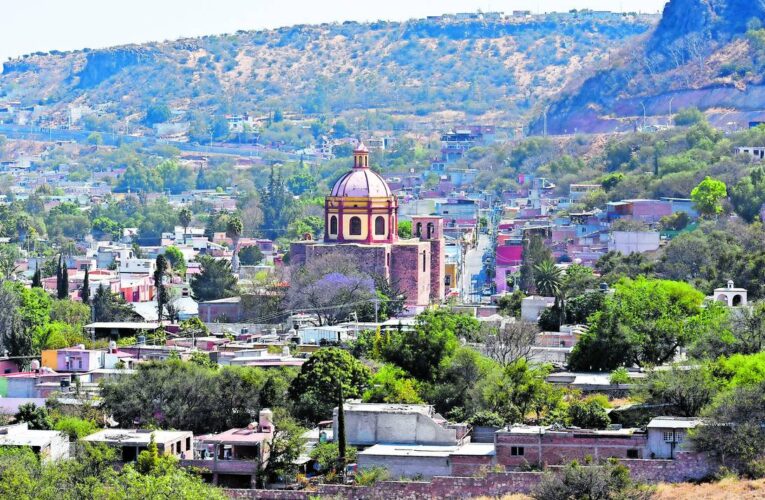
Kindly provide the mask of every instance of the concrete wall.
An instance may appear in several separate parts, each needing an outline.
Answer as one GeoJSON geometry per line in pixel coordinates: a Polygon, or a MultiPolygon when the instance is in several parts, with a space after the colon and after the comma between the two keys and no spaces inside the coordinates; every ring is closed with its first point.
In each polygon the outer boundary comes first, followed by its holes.
{"type": "Polygon", "coordinates": [[[420,476],[427,479],[436,476],[447,476],[452,474],[449,457],[396,456],[376,456],[362,453],[358,455],[357,461],[359,469],[366,469],[376,467],[382,467],[387,469],[392,479],[420,476]]]}
{"type": "MultiPolygon", "coordinates": [[[[346,438],[349,445],[360,446],[389,443],[431,445],[453,445],[457,443],[456,430],[443,428],[429,417],[420,413],[386,412],[371,412],[351,411],[346,408],[345,413],[346,438]]],[[[335,415],[334,422],[338,421],[335,415]]]]}
{"type": "Polygon", "coordinates": [[[615,231],[610,234],[609,238],[608,247],[609,251],[615,251],[620,252],[626,255],[634,252],[638,253],[654,251],[659,248],[660,238],[660,233],[653,231],[640,232],[638,231],[615,231]]]}
{"type": "Polygon", "coordinates": [[[678,452],[684,451],[688,451],[690,447],[688,440],[687,431],[675,429],[673,437],[675,441],[674,448],[671,443],[664,440],[664,432],[672,432],[672,429],[653,428],[648,430],[647,455],[650,458],[656,458],[663,459],[674,458],[678,452]]]}

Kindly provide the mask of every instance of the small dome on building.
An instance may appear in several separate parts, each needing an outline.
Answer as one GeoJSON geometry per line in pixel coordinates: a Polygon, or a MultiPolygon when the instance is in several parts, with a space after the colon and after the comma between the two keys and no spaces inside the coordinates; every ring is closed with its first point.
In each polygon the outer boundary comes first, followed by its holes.
{"type": "Polygon", "coordinates": [[[354,169],[342,176],[335,184],[330,195],[336,197],[387,197],[392,196],[392,192],[383,178],[379,175],[366,167],[354,167],[354,169]]]}
{"type": "Polygon", "coordinates": [[[372,171],[369,167],[369,152],[363,142],[360,142],[353,153],[354,161],[353,169],[341,177],[335,184],[330,195],[336,197],[391,197],[392,193],[386,181],[378,174],[372,171]]]}

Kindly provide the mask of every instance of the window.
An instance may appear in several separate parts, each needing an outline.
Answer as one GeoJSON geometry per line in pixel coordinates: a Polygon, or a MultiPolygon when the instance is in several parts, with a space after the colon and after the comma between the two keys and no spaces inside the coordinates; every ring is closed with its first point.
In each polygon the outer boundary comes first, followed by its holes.
{"type": "Polygon", "coordinates": [[[329,233],[335,235],[337,234],[338,230],[338,228],[337,217],[333,215],[330,219],[330,228],[329,233]]]}
{"type": "Polygon", "coordinates": [[[427,252],[423,251],[422,256],[422,272],[425,272],[426,270],[426,253],[427,252]]]}
{"type": "Polygon", "coordinates": [[[512,446],[511,449],[511,456],[524,456],[525,451],[524,447],[520,447],[512,446]]]}
{"type": "Polygon", "coordinates": [[[445,286],[450,287],[451,285],[451,277],[452,276],[448,275],[446,276],[445,277],[445,286]]]}
{"type": "Polygon", "coordinates": [[[375,220],[375,235],[384,235],[385,233],[385,221],[384,217],[380,216],[378,216],[375,220]]]}
{"type": "Polygon", "coordinates": [[[434,230],[434,225],[432,222],[428,222],[430,223],[427,223],[427,234],[426,238],[430,240],[433,236],[434,230]]]}
{"type": "Polygon", "coordinates": [[[627,452],[627,458],[631,459],[635,459],[639,458],[638,450],[636,449],[628,449],[627,452]]]}
{"type": "Polygon", "coordinates": [[[663,434],[663,438],[664,442],[669,443],[675,442],[675,435],[673,431],[664,431],[663,434]]]}
{"type": "Polygon", "coordinates": [[[350,235],[360,235],[362,234],[361,225],[361,219],[355,216],[350,219],[350,232],[349,230],[350,235]]]}
{"type": "Polygon", "coordinates": [[[416,225],[416,227],[415,236],[420,237],[421,237],[422,229],[422,223],[420,222],[419,221],[416,225]]]}

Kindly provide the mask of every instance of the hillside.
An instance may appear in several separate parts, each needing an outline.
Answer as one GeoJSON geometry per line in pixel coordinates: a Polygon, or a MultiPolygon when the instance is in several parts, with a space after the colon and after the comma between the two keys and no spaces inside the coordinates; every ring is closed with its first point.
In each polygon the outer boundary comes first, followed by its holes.
{"type": "Polygon", "coordinates": [[[210,120],[212,116],[248,112],[259,114],[276,111],[336,115],[355,110],[379,109],[395,115],[424,116],[447,110],[466,116],[515,121],[525,116],[543,98],[561,90],[583,70],[604,61],[608,50],[650,30],[656,17],[584,12],[500,19],[459,19],[449,16],[404,22],[347,23],[292,27],[96,50],[28,55],[5,63],[0,79],[0,100],[16,100],[25,105],[46,104],[46,118],[66,124],[65,110],[72,104],[97,110],[105,122],[97,126],[106,131],[111,124],[128,116],[137,125],[150,105],[160,102],[172,108],[175,119],[210,120]]]}
{"type": "MultiPolygon", "coordinates": [[[[715,125],[724,126],[731,122],[745,125],[749,120],[762,120],[765,116],[765,86],[763,80],[765,65],[765,34],[761,20],[765,18],[765,2],[737,0],[671,0],[666,6],[661,20],[654,31],[627,45],[611,58],[610,62],[592,71],[584,78],[565,89],[561,96],[551,103],[548,113],[548,132],[553,133],[624,131],[642,125],[644,105],[647,125],[659,125],[669,122],[670,105],[674,111],[693,106],[706,111],[715,125]]],[[[543,130],[543,119],[539,115],[531,126],[538,133],[543,130]]]]}

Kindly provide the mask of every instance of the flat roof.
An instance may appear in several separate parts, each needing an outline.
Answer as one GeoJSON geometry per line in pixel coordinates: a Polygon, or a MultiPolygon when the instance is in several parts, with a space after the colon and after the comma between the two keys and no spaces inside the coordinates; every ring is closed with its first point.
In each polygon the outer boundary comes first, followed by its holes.
{"type": "Polygon", "coordinates": [[[255,429],[241,428],[234,428],[217,434],[213,434],[198,436],[197,441],[205,443],[230,444],[255,444],[263,441],[270,437],[271,433],[259,432],[255,429]]]}
{"type": "Polygon", "coordinates": [[[344,407],[344,411],[361,412],[390,413],[420,413],[427,416],[431,416],[432,408],[428,405],[402,404],[382,403],[362,403],[355,401],[346,401],[344,407]]]}
{"type": "Polygon", "coordinates": [[[63,437],[63,433],[59,431],[47,430],[17,430],[9,429],[9,434],[0,434],[0,446],[36,446],[43,447],[49,444],[51,440],[63,437]]]}
{"type": "Polygon", "coordinates": [[[176,431],[154,430],[132,429],[106,429],[83,438],[83,440],[91,442],[103,442],[111,444],[136,444],[134,445],[148,444],[153,433],[157,443],[160,444],[188,437],[192,435],[191,431],[176,431]]]}
{"type": "Polygon", "coordinates": [[[377,456],[393,456],[404,457],[408,456],[423,457],[447,458],[459,450],[460,446],[415,445],[398,444],[377,444],[358,453],[358,455],[377,456]]]}
{"type": "Polygon", "coordinates": [[[145,330],[156,329],[160,327],[160,324],[156,322],[95,322],[84,326],[87,328],[97,328],[120,329],[128,329],[145,330]]]}
{"type": "Polygon", "coordinates": [[[657,428],[691,429],[694,428],[702,423],[701,419],[692,417],[683,417],[661,416],[652,419],[647,426],[648,429],[657,428]]]}

